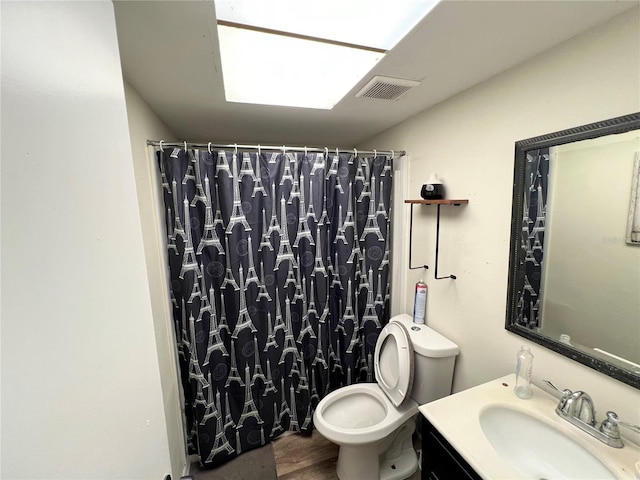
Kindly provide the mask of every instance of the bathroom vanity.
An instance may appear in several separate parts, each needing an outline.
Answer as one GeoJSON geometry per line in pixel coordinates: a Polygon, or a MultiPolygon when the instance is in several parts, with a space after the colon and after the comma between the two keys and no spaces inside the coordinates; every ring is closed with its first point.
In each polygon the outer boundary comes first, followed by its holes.
{"type": "Polygon", "coordinates": [[[481,480],[481,478],[456,450],[432,424],[423,417],[422,420],[422,463],[421,467],[422,473],[421,480],[442,480],[446,479],[467,480],[481,480]]]}
{"type": "MultiPolygon", "coordinates": [[[[556,414],[557,398],[534,385],[532,398],[525,400],[516,397],[513,390],[516,375],[512,374],[418,407],[422,415],[422,480],[455,480],[548,478],[589,479],[636,479],[640,474],[637,464],[640,460],[640,447],[623,436],[624,448],[615,448],[607,445],[576,427],[556,414]]],[[[615,409],[615,405],[598,405],[599,411],[615,409]]]]}

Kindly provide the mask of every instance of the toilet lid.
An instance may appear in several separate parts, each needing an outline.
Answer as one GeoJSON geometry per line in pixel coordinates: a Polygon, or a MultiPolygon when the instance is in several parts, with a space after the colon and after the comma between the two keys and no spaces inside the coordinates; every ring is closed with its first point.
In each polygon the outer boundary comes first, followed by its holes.
{"type": "Polygon", "coordinates": [[[374,367],[377,383],[396,407],[402,404],[405,399],[409,397],[412,388],[414,367],[414,359],[413,350],[408,331],[403,325],[392,320],[382,329],[376,344],[374,360],[374,367]]]}

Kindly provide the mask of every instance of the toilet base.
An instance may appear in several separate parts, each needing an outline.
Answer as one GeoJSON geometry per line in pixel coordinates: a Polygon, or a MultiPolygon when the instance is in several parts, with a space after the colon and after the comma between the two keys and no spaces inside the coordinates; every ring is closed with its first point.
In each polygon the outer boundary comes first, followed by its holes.
{"type": "Polygon", "coordinates": [[[379,476],[380,480],[400,480],[408,478],[417,470],[418,466],[417,454],[413,448],[404,450],[398,458],[391,460],[386,460],[380,463],[379,470],[379,476]]]}
{"type": "Polygon", "coordinates": [[[418,464],[417,456],[412,443],[412,436],[415,426],[413,417],[396,431],[391,437],[379,442],[361,445],[341,445],[339,451],[336,472],[339,480],[400,480],[408,478],[417,470],[418,464]]]}
{"type": "Polygon", "coordinates": [[[341,480],[351,480],[378,479],[379,475],[378,452],[375,444],[369,444],[365,446],[361,445],[356,446],[344,445],[340,446],[336,468],[337,477],[341,480]]]}

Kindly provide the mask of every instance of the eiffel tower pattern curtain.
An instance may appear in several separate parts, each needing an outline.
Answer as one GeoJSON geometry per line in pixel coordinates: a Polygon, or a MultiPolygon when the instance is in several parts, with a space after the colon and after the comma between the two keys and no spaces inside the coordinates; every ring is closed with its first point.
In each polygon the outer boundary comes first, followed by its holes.
{"type": "Polygon", "coordinates": [[[161,174],[166,217],[171,298],[185,403],[189,451],[199,454],[202,466],[217,466],[247,450],[263,445],[285,431],[311,432],[313,411],[321,398],[334,389],[354,382],[374,382],[373,355],[379,332],[389,319],[390,239],[390,216],[393,167],[390,155],[362,158],[346,153],[259,153],[255,151],[217,151],[175,148],[156,151],[161,174]]]}
{"type": "Polygon", "coordinates": [[[524,191],[523,216],[521,242],[521,247],[525,264],[524,287],[518,303],[519,316],[516,323],[531,328],[539,327],[540,309],[540,298],[544,239],[545,235],[547,198],[549,178],[549,161],[550,157],[549,148],[544,148],[527,152],[525,179],[528,179],[528,187],[524,191]]]}

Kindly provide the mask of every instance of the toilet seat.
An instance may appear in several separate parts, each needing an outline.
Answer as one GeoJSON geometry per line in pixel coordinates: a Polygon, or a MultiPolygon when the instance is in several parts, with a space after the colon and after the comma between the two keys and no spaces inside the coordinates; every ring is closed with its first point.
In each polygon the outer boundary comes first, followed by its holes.
{"type": "Polygon", "coordinates": [[[392,321],[387,324],[380,333],[375,349],[374,360],[374,370],[378,385],[395,407],[400,406],[409,396],[412,390],[414,369],[414,360],[413,349],[409,334],[405,327],[400,323],[392,321]]]}

